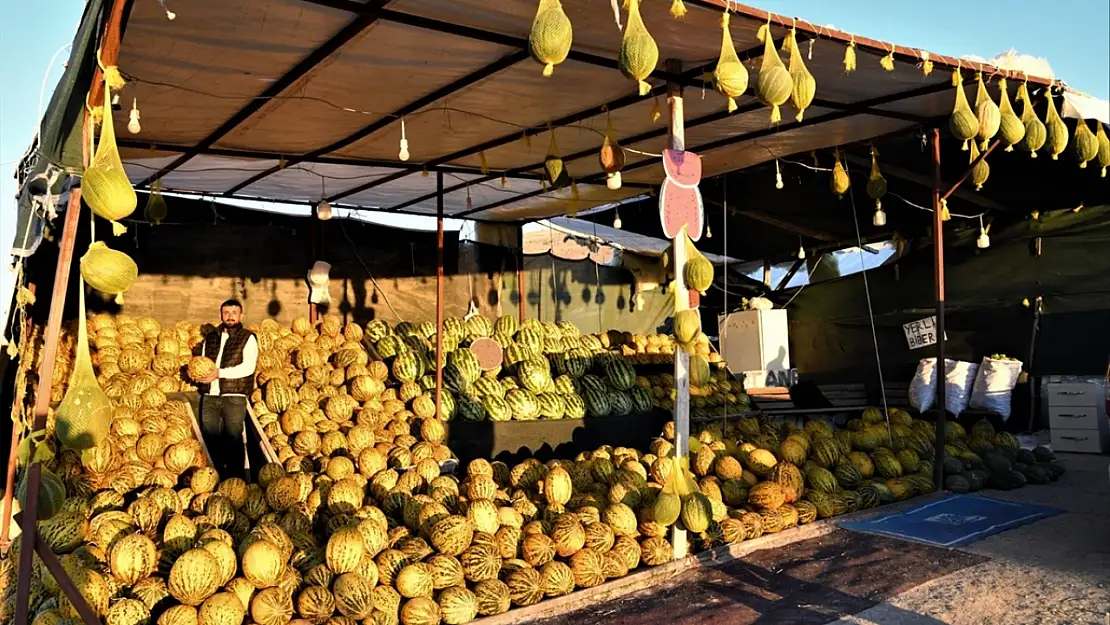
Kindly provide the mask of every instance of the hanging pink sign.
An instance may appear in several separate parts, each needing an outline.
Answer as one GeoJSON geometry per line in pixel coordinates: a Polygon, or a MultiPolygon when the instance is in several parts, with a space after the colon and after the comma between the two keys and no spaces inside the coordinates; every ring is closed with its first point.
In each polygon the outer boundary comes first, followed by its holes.
{"type": "Polygon", "coordinates": [[[700,157],[692,152],[668,149],[663,151],[663,161],[666,177],[660,191],[660,214],[661,224],[666,237],[674,240],[685,225],[691,241],[699,241],[702,233],[704,219],[702,198],[698,187],[702,174],[702,165],[700,157]]]}

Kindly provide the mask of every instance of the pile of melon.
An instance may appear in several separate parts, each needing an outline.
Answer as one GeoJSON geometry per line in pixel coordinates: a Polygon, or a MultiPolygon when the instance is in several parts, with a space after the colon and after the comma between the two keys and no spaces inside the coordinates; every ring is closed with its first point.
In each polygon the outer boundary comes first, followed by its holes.
{"type": "MultiPolygon", "coordinates": [[[[164,328],[153,318],[122,315],[95,314],[89,317],[87,327],[90,355],[102,390],[111,398],[126,405],[137,408],[142,404],[142,394],[153,387],[164,393],[195,390],[191,380],[182,374],[182,369],[187,363],[211,326],[202,327],[196,324],[182,322],[173,327],[164,328]]],[[[60,339],[53,379],[52,400],[56,402],[63,398],[74,362],[77,339],[77,323],[72,321],[64,327],[60,339]]]]}
{"type": "MultiPolygon", "coordinates": [[[[431,442],[417,438],[427,419],[414,421],[407,433],[365,427],[372,442],[357,452],[342,445],[262,467],[258,485],[235,478],[221,481],[212,469],[192,465],[174,480],[168,456],[161,457],[141,482],[88,479],[98,455],[63,452],[46,464],[68,495],[39,529],[95,611],[111,625],[223,625],[247,620],[262,625],[279,625],[297,617],[316,623],[351,620],[412,625],[462,623],[604,583],[643,566],[656,566],[672,560],[671,526],[687,529],[695,552],[932,491],[931,424],[894,410],[888,426],[880,411],[871,408],[844,430],[813,419],[802,428],[751,418],[704,427],[692,440],[688,474],[694,489],[678,498],[670,487],[679,468],[673,460],[673,422],[647,450],[605,447],[567,459],[544,463],[531,459],[511,467],[501,462],[473,461],[460,476],[441,475],[431,442]],[[429,448],[429,455],[415,460],[417,449],[429,448]]],[[[37,624],[58,623],[78,616],[44,568],[35,566],[31,610],[37,624]]],[[[0,565],[4,618],[14,611],[14,574],[11,558],[0,565]]],[[[951,449],[964,462],[973,463],[967,435],[954,424],[946,430],[951,449]]],[[[994,449],[1013,449],[1012,436],[994,434],[994,449]]],[[[113,427],[113,448],[120,435],[113,427]]]]}
{"type": "MultiPolygon", "coordinates": [[[[514,466],[477,459],[456,476],[441,474],[441,462],[451,456],[428,382],[430,342],[424,326],[345,325],[328,316],[315,327],[300,319],[287,329],[268,321],[256,326],[261,352],[254,406],[281,461],[262,467],[257,485],[235,478],[223,480],[208,466],[189,430],[187,405],[154,393],[162,376],[116,357],[108,338],[135,354],[173,354],[177,369],[190,360],[184,348],[171,349],[171,336],[150,326],[137,341],[140,321],[98,325],[96,337],[101,380],[124,375],[107,444],[81,453],[62,449],[44,459],[42,536],[98,615],[110,625],[281,625],[297,617],[314,623],[459,624],[586,588],[672,560],[671,528],[686,529],[695,552],[932,491],[934,425],[893,409],[888,421],[878,409],[868,409],[842,429],[815,418],[798,427],[753,417],[705,425],[694,433],[687,468],[674,460],[674,423],[645,450],[606,447],[544,464],[532,458],[514,466]]],[[[473,378],[472,362],[457,347],[445,356],[447,367],[471,385],[449,394],[454,418],[463,418],[486,385],[516,380],[504,393],[536,387],[542,397],[543,360],[555,374],[551,382],[608,398],[619,386],[652,395],[669,381],[665,374],[638,377],[612,348],[594,351],[545,325],[517,327],[507,350],[522,356],[500,370],[473,378]],[[559,355],[589,353],[589,369],[561,372],[559,355]],[[545,333],[539,357],[532,353],[533,330],[545,333]]],[[[1002,464],[993,457],[1023,459],[1012,436],[949,424],[945,432],[952,468],[1002,464]]],[[[31,614],[38,625],[61,625],[79,617],[39,562],[32,575],[31,614]]],[[[0,618],[8,619],[14,611],[15,552],[0,564],[0,618]]],[[[460,346],[484,333],[505,339],[507,322],[471,321],[452,324],[460,346]]],[[[727,377],[714,372],[694,401],[739,394],[727,377]]],[[[202,333],[172,329],[191,354],[202,333]]],[[[1063,467],[1045,458],[1045,474],[1057,477],[1063,467]]]]}

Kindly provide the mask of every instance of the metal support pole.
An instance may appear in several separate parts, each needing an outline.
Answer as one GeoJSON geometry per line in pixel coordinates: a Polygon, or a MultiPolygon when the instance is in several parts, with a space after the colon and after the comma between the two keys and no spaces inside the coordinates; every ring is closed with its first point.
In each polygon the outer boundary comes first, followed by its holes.
{"type": "Polygon", "coordinates": [[[437,263],[436,286],[436,355],[435,378],[436,387],[435,398],[436,417],[442,419],[443,415],[441,411],[442,399],[444,354],[443,349],[444,317],[444,202],[443,194],[444,182],[443,172],[437,172],[437,263]]]}
{"type": "MultiPolygon", "coordinates": [[[[689,355],[681,348],[675,351],[674,374],[676,393],[673,415],[675,423],[675,454],[678,459],[684,458],[689,453],[689,404],[690,400],[689,355]]],[[[667,99],[670,115],[668,138],[668,148],[676,150],[685,150],[683,102],[683,90],[681,85],[673,82],[667,82],[668,95],[667,99]]],[[[688,289],[683,280],[684,268],[687,260],[685,245],[674,244],[676,293],[676,311],[689,309],[688,289]]],[[[688,554],[687,533],[676,526],[673,530],[672,542],[675,559],[684,557],[688,554]]],[[[666,70],[676,75],[681,72],[681,61],[669,58],[665,63],[666,70]]]]}
{"type": "Polygon", "coordinates": [[[940,140],[939,129],[935,128],[932,131],[932,154],[934,181],[932,196],[934,243],[934,262],[936,297],[937,364],[936,369],[936,414],[934,480],[938,490],[943,489],[943,464],[945,455],[946,427],[946,347],[945,324],[945,288],[943,236],[940,155],[940,140]]]}
{"type": "MultiPolygon", "coordinates": [[[[71,190],[65,214],[63,231],[59,246],[59,253],[38,377],[39,381],[36,393],[35,414],[31,435],[45,430],[47,416],[50,406],[54,370],[75,242],[81,210],[80,188],[71,190]]],[[[39,486],[41,478],[41,462],[29,464],[27,476],[27,499],[23,517],[16,602],[15,625],[27,625],[29,621],[29,592],[37,524],[39,486]]],[[[37,446],[33,443],[29,457],[34,458],[37,446]]]]}
{"type": "MultiPolygon", "coordinates": [[[[32,359],[33,350],[29,344],[33,329],[33,323],[29,314],[19,337],[21,353],[15,377],[16,383],[20,385],[14,389],[13,411],[19,410],[20,417],[13,416],[12,431],[6,478],[2,516],[0,520],[0,548],[6,552],[10,543],[9,536],[15,478],[18,466],[18,451],[23,433],[23,406],[25,399],[27,387],[27,381],[25,376],[20,384],[20,372],[24,367],[23,358],[32,359]]],[[[28,289],[33,296],[36,291],[35,283],[28,283],[28,289]]],[[[19,286],[17,283],[16,288],[18,293],[19,286]]]]}

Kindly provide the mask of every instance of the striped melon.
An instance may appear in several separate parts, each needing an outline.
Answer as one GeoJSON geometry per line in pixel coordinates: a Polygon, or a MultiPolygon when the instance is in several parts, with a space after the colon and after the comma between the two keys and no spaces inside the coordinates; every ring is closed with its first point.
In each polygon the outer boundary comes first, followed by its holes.
{"type": "Polygon", "coordinates": [[[181,555],[174,563],[169,574],[167,587],[171,595],[180,602],[186,605],[197,606],[201,604],[215,593],[219,586],[219,568],[215,557],[203,549],[190,549],[181,555]]]}

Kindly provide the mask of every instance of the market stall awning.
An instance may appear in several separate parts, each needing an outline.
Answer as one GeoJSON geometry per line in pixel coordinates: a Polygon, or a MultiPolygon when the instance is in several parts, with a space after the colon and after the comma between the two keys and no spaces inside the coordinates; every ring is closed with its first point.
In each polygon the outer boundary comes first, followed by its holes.
{"type": "Polygon", "coordinates": [[[768,20],[777,46],[794,26],[817,84],[817,97],[800,122],[787,104],[780,124],[770,124],[769,109],[747,94],[738,99],[739,110],[729,114],[725,98],[705,86],[703,73],[714,68],[720,52],[722,0],[685,0],[689,13],[679,21],[668,15],[669,2],[649,2],[642,6],[643,20],[659,47],[660,61],[646,97],[616,69],[621,37],[610,3],[566,0],[563,5],[575,29],[571,56],[546,79],[529,55],[527,41],[536,8],[535,0],[476,1],[388,0],[195,0],[170,4],[177,17],[171,22],[157,2],[131,3],[118,65],[128,81],[115,119],[129,175],[140,189],[158,182],[166,189],[220,196],[314,203],[325,197],[334,205],[423,215],[436,214],[436,171],[445,173],[445,215],[492,221],[527,221],[573,212],[635,196],[664,179],[659,155],[667,142],[666,81],[685,85],[686,148],[703,155],[705,177],[762,163],[779,156],[842,145],[913,128],[945,118],[952,106],[951,69],[959,63],[969,84],[980,69],[990,78],[1022,74],[876,41],[732,3],[731,36],[755,83],[763,48],[755,34],[768,20]],[[608,121],[629,155],[621,190],[608,190],[597,156],[608,121]],[[553,192],[541,186],[543,159],[556,146],[576,184],[553,192]],[[842,60],[850,41],[858,56],[857,69],[847,75],[842,60]],[[125,130],[134,104],[141,111],[141,132],[129,135],[125,130]],[[403,130],[411,157],[406,163],[398,158],[403,130]],[[665,72],[665,59],[680,61],[681,70],[665,72]],[[920,67],[927,58],[934,68],[927,76],[920,67]],[[889,71],[879,59],[892,57],[889,71]]]}
{"type": "MultiPolygon", "coordinates": [[[[619,253],[630,253],[646,257],[659,258],[671,248],[671,241],[608,226],[589,221],[564,217],[557,217],[524,225],[523,231],[524,253],[530,255],[545,254],[549,253],[568,260],[582,260],[588,257],[602,264],[613,264],[621,258],[619,253]]],[[[707,253],[706,258],[715,264],[738,263],[743,261],[707,253]]]]}

